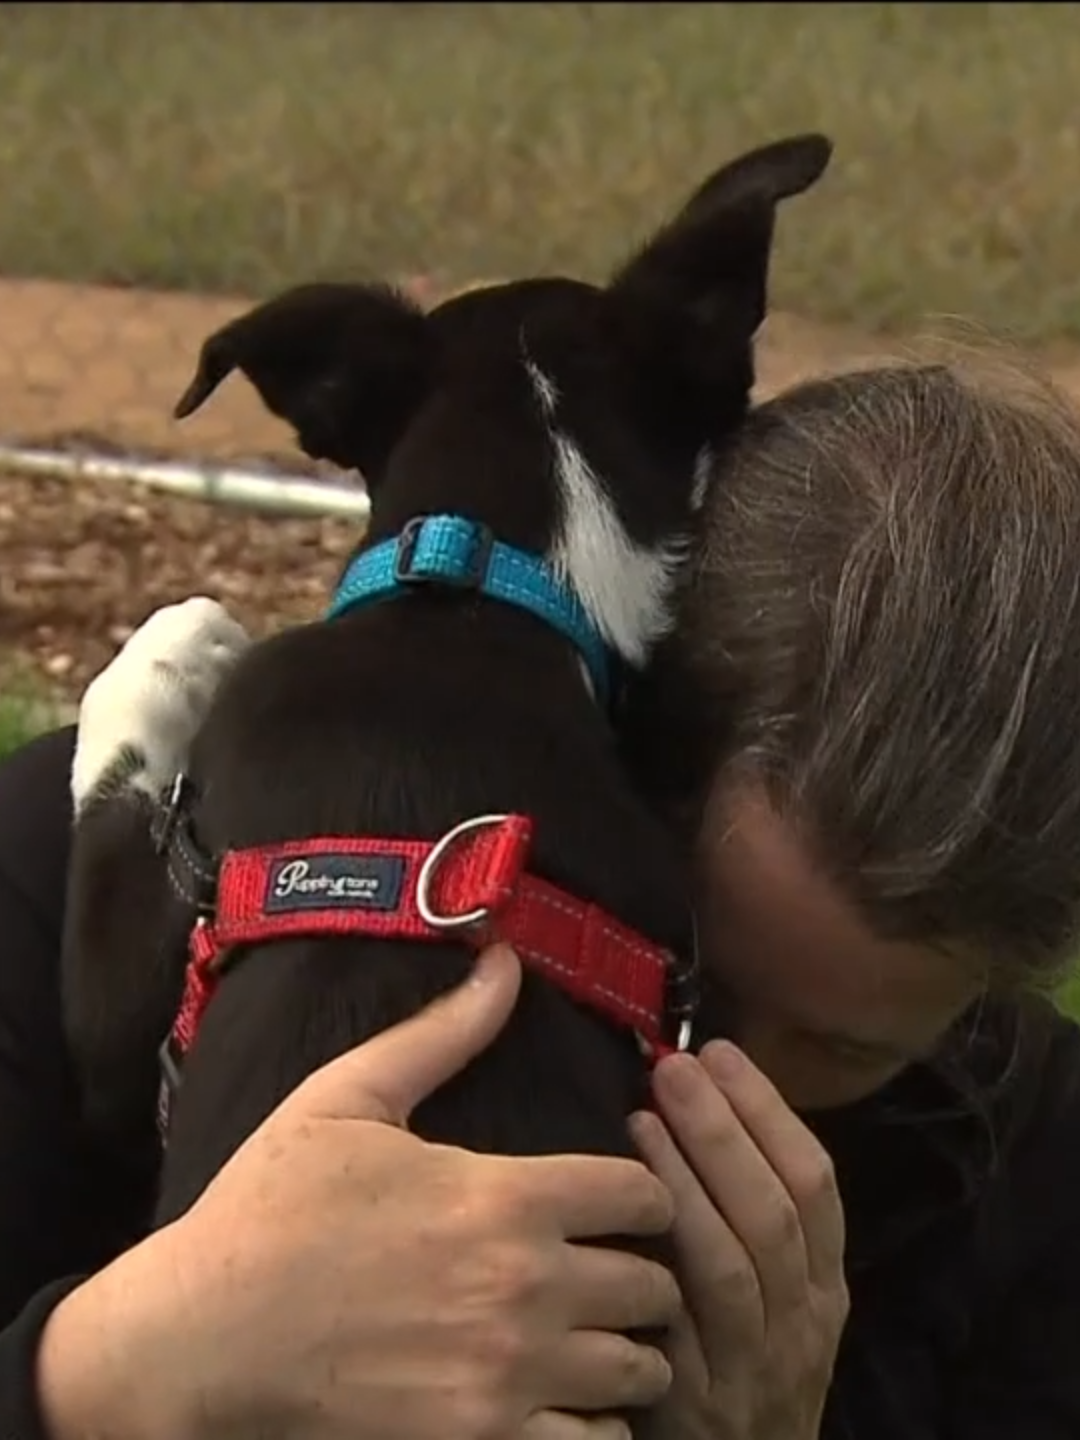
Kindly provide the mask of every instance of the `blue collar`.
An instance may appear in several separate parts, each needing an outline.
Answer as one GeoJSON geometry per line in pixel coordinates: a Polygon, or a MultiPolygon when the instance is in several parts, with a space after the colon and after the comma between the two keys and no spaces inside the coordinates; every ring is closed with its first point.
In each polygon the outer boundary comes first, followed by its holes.
{"type": "Polygon", "coordinates": [[[555,577],[543,558],[497,541],[486,526],[457,515],[443,514],[414,517],[397,536],[363,551],[351,561],[340,581],[325,618],[331,619],[361,605],[406,594],[411,589],[432,584],[460,590],[470,590],[526,610],[556,629],[575,645],[585,661],[598,699],[605,704],[611,694],[608,648],[576,594],[555,577]]]}

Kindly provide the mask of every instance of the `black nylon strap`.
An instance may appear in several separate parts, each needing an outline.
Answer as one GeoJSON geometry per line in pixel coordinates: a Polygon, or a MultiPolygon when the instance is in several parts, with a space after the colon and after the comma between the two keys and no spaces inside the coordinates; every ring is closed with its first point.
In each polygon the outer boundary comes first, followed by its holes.
{"type": "Polygon", "coordinates": [[[179,772],[170,787],[162,793],[151,818],[151,836],[156,852],[166,857],[170,882],[176,894],[201,915],[212,915],[216,904],[218,861],[200,846],[193,830],[190,811],[193,789],[190,780],[183,772],[179,772]]]}

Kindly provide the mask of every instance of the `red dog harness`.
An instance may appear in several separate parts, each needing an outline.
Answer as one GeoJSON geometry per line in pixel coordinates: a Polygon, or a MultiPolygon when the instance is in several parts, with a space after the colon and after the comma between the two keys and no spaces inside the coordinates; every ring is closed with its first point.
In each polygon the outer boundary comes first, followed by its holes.
{"type": "MultiPolygon", "coordinates": [[[[207,865],[193,866],[196,877],[213,884],[213,898],[193,928],[182,1002],[161,1056],[164,1071],[158,1118],[164,1134],[180,1069],[225,966],[238,947],[291,937],[348,935],[418,941],[462,940],[477,949],[498,939],[511,945],[524,963],[546,975],[567,994],[635,1034],[649,1059],[689,1046],[696,999],[696,955],[687,968],[678,969],[670,952],[641,937],[593,904],[580,900],[525,869],[532,833],[531,820],[521,815],[486,815],[464,821],[435,842],[330,836],[225,853],[213,877],[207,865]]],[[[181,787],[178,783],[158,848],[171,848],[181,787]]],[[[175,855],[169,865],[176,884],[175,855]]],[[[188,866],[194,865],[188,836],[188,866]]]]}

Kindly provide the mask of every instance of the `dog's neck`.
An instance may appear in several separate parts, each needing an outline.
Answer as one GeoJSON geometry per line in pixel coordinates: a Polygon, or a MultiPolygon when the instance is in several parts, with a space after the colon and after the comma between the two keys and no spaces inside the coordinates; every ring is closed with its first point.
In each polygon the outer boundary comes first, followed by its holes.
{"type": "Polygon", "coordinates": [[[606,703],[612,693],[612,652],[577,593],[556,574],[546,558],[504,543],[483,523],[453,512],[415,515],[393,536],[359,552],[346,568],[326,615],[332,621],[347,612],[379,602],[403,598],[418,587],[475,594],[527,612],[563,636],[574,647],[587,670],[593,692],[606,703]]]}
{"type": "MultiPolygon", "coordinates": [[[[542,422],[553,488],[552,524],[547,543],[532,552],[507,544],[479,520],[462,513],[417,514],[388,537],[361,550],[348,565],[329,608],[327,619],[375,601],[398,597],[419,585],[469,590],[525,610],[552,626],[575,646],[589,696],[607,709],[612,693],[613,670],[623,665],[639,669],[672,625],[674,580],[687,551],[688,535],[667,535],[650,545],[633,538],[603,478],[562,421],[557,383],[529,355],[522,342],[521,362],[542,422]]],[[[691,504],[700,504],[708,471],[708,454],[703,453],[697,462],[691,504]]]]}

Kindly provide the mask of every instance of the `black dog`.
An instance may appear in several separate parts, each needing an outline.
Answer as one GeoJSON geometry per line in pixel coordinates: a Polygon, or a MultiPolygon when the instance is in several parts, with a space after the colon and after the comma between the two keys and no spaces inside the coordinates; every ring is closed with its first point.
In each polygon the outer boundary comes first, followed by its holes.
{"type": "Polygon", "coordinates": [[[362,472],[372,500],[371,525],[343,577],[330,617],[252,646],[223,684],[193,747],[187,780],[158,812],[121,788],[89,805],[76,827],[63,974],[66,1028],[90,1123],[120,1153],[152,1142],[160,1045],[178,1013],[172,1060],[183,1060],[152,1223],[165,1223],[189,1206],[244,1138],[311,1069],[417,1009],[464,977],[474,946],[493,933],[512,938],[529,968],[515,1015],[490,1049],[414,1114],[416,1132],[486,1152],[633,1154],[624,1121],[644,1097],[649,1052],[685,1042],[693,1005],[692,918],[684,868],[669,837],[635,795],[620,764],[609,713],[624,671],[640,667],[671,622],[672,590],[710,462],[749,407],[755,333],[763,317],[776,204],[815,182],[829,161],[829,142],[812,135],[769,145],[718,171],[605,289],[560,278],[505,284],[457,297],[425,315],[387,288],[302,286],[250,312],[207,340],[179,416],[195,411],[234,368],[244,373],[309,454],[362,472]],[[431,846],[470,819],[478,823],[433,851],[431,846]]]}

